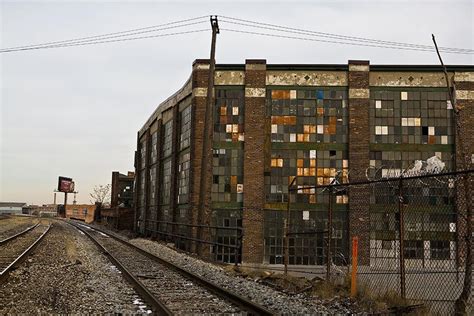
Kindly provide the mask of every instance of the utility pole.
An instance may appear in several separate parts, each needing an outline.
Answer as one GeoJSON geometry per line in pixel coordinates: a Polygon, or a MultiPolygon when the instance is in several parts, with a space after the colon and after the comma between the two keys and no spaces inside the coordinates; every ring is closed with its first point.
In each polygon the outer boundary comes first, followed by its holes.
{"type": "MultiPolygon", "coordinates": [[[[462,191],[467,214],[458,214],[459,215],[464,215],[466,223],[465,241],[466,247],[465,268],[465,272],[462,292],[455,303],[455,315],[467,314],[468,301],[472,293],[472,268],[473,264],[472,243],[472,223],[471,182],[467,173],[463,175],[462,191]]],[[[452,78],[453,90],[451,89],[450,82],[446,66],[444,64],[437,45],[434,34],[432,34],[432,39],[443,70],[447,86],[449,98],[454,111],[455,129],[455,141],[457,142],[461,152],[461,157],[460,162],[463,170],[469,170],[471,167],[470,159],[468,155],[466,155],[466,149],[463,138],[461,136],[461,131],[462,129],[460,115],[460,109],[456,103],[454,80],[454,77],[452,78]]],[[[459,229],[457,226],[456,231],[458,236],[459,235],[459,229]]],[[[459,257],[459,251],[457,253],[457,257],[459,257]]],[[[458,244],[460,239],[459,236],[458,237],[458,244]]],[[[459,245],[456,247],[459,249],[459,245]]]]}
{"type": "MultiPolygon", "coordinates": [[[[199,200],[199,207],[198,211],[199,217],[199,224],[203,225],[203,217],[208,218],[208,213],[206,200],[206,195],[208,183],[208,172],[211,171],[209,162],[212,158],[211,153],[212,136],[211,129],[213,126],[213,93],[214,83],[215,61],[216,38],[219,33],[219,29],[217,16],[211,16],[210,21],[212,29],[212,33],[210,57],[209,75],[208,82],[204,124],[201,164],[199,200]]],[[[198,239],[203,239],[203,226],[198,226],[198,239]]],[[[202,254],[200,244],[197,248],[198,254],[202,254]]]]}

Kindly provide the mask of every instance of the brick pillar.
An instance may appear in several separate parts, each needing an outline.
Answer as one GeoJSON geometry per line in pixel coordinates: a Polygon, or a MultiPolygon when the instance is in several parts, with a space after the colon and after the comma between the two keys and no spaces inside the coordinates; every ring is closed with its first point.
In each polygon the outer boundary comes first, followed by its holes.
{"type": "MultiPolygon", "coordinates": [[[[171,171],[170,206],[169,204],[172,218],[172,222],[176,223],[179,216],[177,206],[178,184],[178,167],[179,159],[178,155],[179,151],[179,134],[180,128],[179,105],[173,106],[172,113],[173,117],[172,118],[172,142],[171,165],[171,171]]],[[[178,228],[175,224],[172,227],[172,233],[177,235],[178,228]]]]}
{"type": "MultiPolygon", "coordinates": [[[[199,210],[199,199],[202,153],[207,92],[210,62],[208,59],[198,59],[193,62],[192,81],[192,98],[191,102],[192,110],[191,152],[190,186],[189,199],[189,204],[192,214],[192,218],[191,223],[194,225],[210,223],[210,204],[212,173],[212,161],[209,161],[208,168],[208,179],[207,183],[205,205],[204,210],[199,210]]],[[[198,244],[192,244],[191,252],[199,252],[204,249],[199,249],[198,244]]],[[[193,238],[199,238],[198,229],[193,226],[192,233],[193,238]]],[[[211,131],[214,129],[210,126],[211,131]]]]}
{"type": "MultiPolygon", "coordinates": [[[[456,96],[456,102],[459,112],[458,120],[461,126],[461,134],[456,136],[455,144],[456,148],[456,170],[469,169],[473,169],[474,151],[474,126],[473,122],[474,114],[474,73],[459,72],[455,74],[456,96]],[[464,151],[465,157],[462,156],[461,139],[464,146],[464,151]],[[470,164],[464,167],[462,161],[464,159],[470,164]]],[[[465,216],[467,211],[466,197],[464,194],[464,181],[459,177],[457,183],[457,188],[456,209],[458,213],[457,222],[457,234],[458,244],[457,248],[458,254],[458,264],[463,265],[466,257],[466,241],[465,237],[469,232],[465,216]]],[[[474,187],[474,175],[470,175],[470,187],[471,191],[474,187]]],[[[467,197],[471,198],[471,209],[474,204],[472,192],[469,192],[467,197]]]]}
{"type": "Polygon", "coordinates": [[[150,180],[149,175],[151,147],[151,140],[150,129],[148,128],[145,133],[144,138],[145,136],[145,146],[146,150],[145,161],[145,172],[144,170],[145,184],[144,190],[145,196],[144,208],[143,215],[144,213],[143,224],[143,232],[147,237],[149,233],[147,230],[148,226],[148,222],[147,222],[149,218],[148,213],[149,215],[149,194],[150,180]]]}
{"type": "Polygon", "coordinates": [[[244,156],[244,168],[243,225],[243,238],[242,263],[254,263],[261,264],[263,261],[263,228],[265,196],[264,189],[264,161],[265,156],[264,149],[266,133],[265,124],[266,66],[266,60],[246,60],[245,73],[245,133],[244,156]]]}
{"type": "MultiPolygon", "coordinates": [[[[156,213],[157,211],[156,220],[158,221],[162,220],[161,194],[161,188],[162,166],[162,161],[161,163],[162,155],[162,145],[163,139],[162,141],[163,134],[162,130],[163,126],[161,117],[157,122],[157,138],[156,147],[157,155],[156,162],[157,160],[155,177],[156,181],[155,186],[155,191],[156,213]]],[[[156,221],[153,225],[153,230],[152,237],[157,237],[157,231],[161,225],[160,226],[156,221]]]]}
{"type": "Polygon", "coordinates": [[[118,196],[120,193],[119,191],[118,193],[119,187],[119,173],[118,171],[114,171],[112,172],[111,191],[111,208],[117,207],[118,205],[118,196]]]}
{"type": "Polygon", "coordinates": [[[137,133],[137,149],[134,154],[134,169],[135,173],[134,180],[133,204],[133,212],[134,216],[133,221],[133,230],[134,232],[138,232],[137,222],[138,222],[138,202],[139,180],[139,167],[140,163],[139,158],[140,146],[139,137],[139,133],[137,133]]]}
{"type": "MultiPolygon", "coordinates": [[[[369,61],[355,61],[349,60],[348,83],[349,96],[348,101],[349,117],[348,146],[349,166],[350,170],[349,177],[351,182],[363,181],[366,180],[365,171],[369,165],[369,145],[370,139],[369,116],[370,97],[369,76],[369,61]]],[[[369,212],[370,188],[366,187],[351,187],[349,190],[349,235],[351,241],[353,236],[358,236],[359,240],[359,264],[368,266],[370,259],[370,216],[369,212]]]]}

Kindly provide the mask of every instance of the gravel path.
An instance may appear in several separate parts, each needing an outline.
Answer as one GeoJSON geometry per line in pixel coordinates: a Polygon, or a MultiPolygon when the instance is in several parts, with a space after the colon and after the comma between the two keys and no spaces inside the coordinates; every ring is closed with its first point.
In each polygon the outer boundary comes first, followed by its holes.
{"type": "Polygon", "coordinates": [[[101,254],[90,240],[69,225],[60,221],[54,221],[53,228],[29,258],[10,274],[8,282],[0,285],[0,315],[12,314],[91,314],[106,314],[115,313],[136,314],[147,313],[147,309],[135,292],[122,277],[119,271],[101,254]]]}

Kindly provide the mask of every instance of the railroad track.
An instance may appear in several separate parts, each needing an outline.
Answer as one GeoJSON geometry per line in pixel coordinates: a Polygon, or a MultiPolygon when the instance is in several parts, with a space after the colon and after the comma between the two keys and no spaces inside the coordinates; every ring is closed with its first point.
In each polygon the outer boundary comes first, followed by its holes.
{"type": "Polygon", "coordinates": [[[154,312],[161,315],[186,314],[233,314],[256,315],[272,315],[271,311],[241,296],[231,292],[204,279],[146,251],[128,242],[117,236],[87,225],[68,222],[88,236],[113,262],[147,303],[151,305],[154,312]]]}
{"type": "Polygon", "coordinates": [[[28,256],[28,255],[37,245],[49,231],[51,226],[38,223],[39,224],[34,225],[19,233],[0,241],[0,282],[3,282],[7,277],[10,271],[28,256]]]}

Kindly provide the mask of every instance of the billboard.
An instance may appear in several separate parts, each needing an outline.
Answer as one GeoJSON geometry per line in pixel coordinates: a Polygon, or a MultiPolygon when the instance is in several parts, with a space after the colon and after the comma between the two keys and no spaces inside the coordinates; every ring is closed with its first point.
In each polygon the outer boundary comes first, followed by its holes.
{"type": "Polygon", "coordinates": [[[59,176],[58,181],[58,191],[68,193],[73,193],[74,191],[74,183],[72,180],[72,178],[70,178],[59,176]]]}

